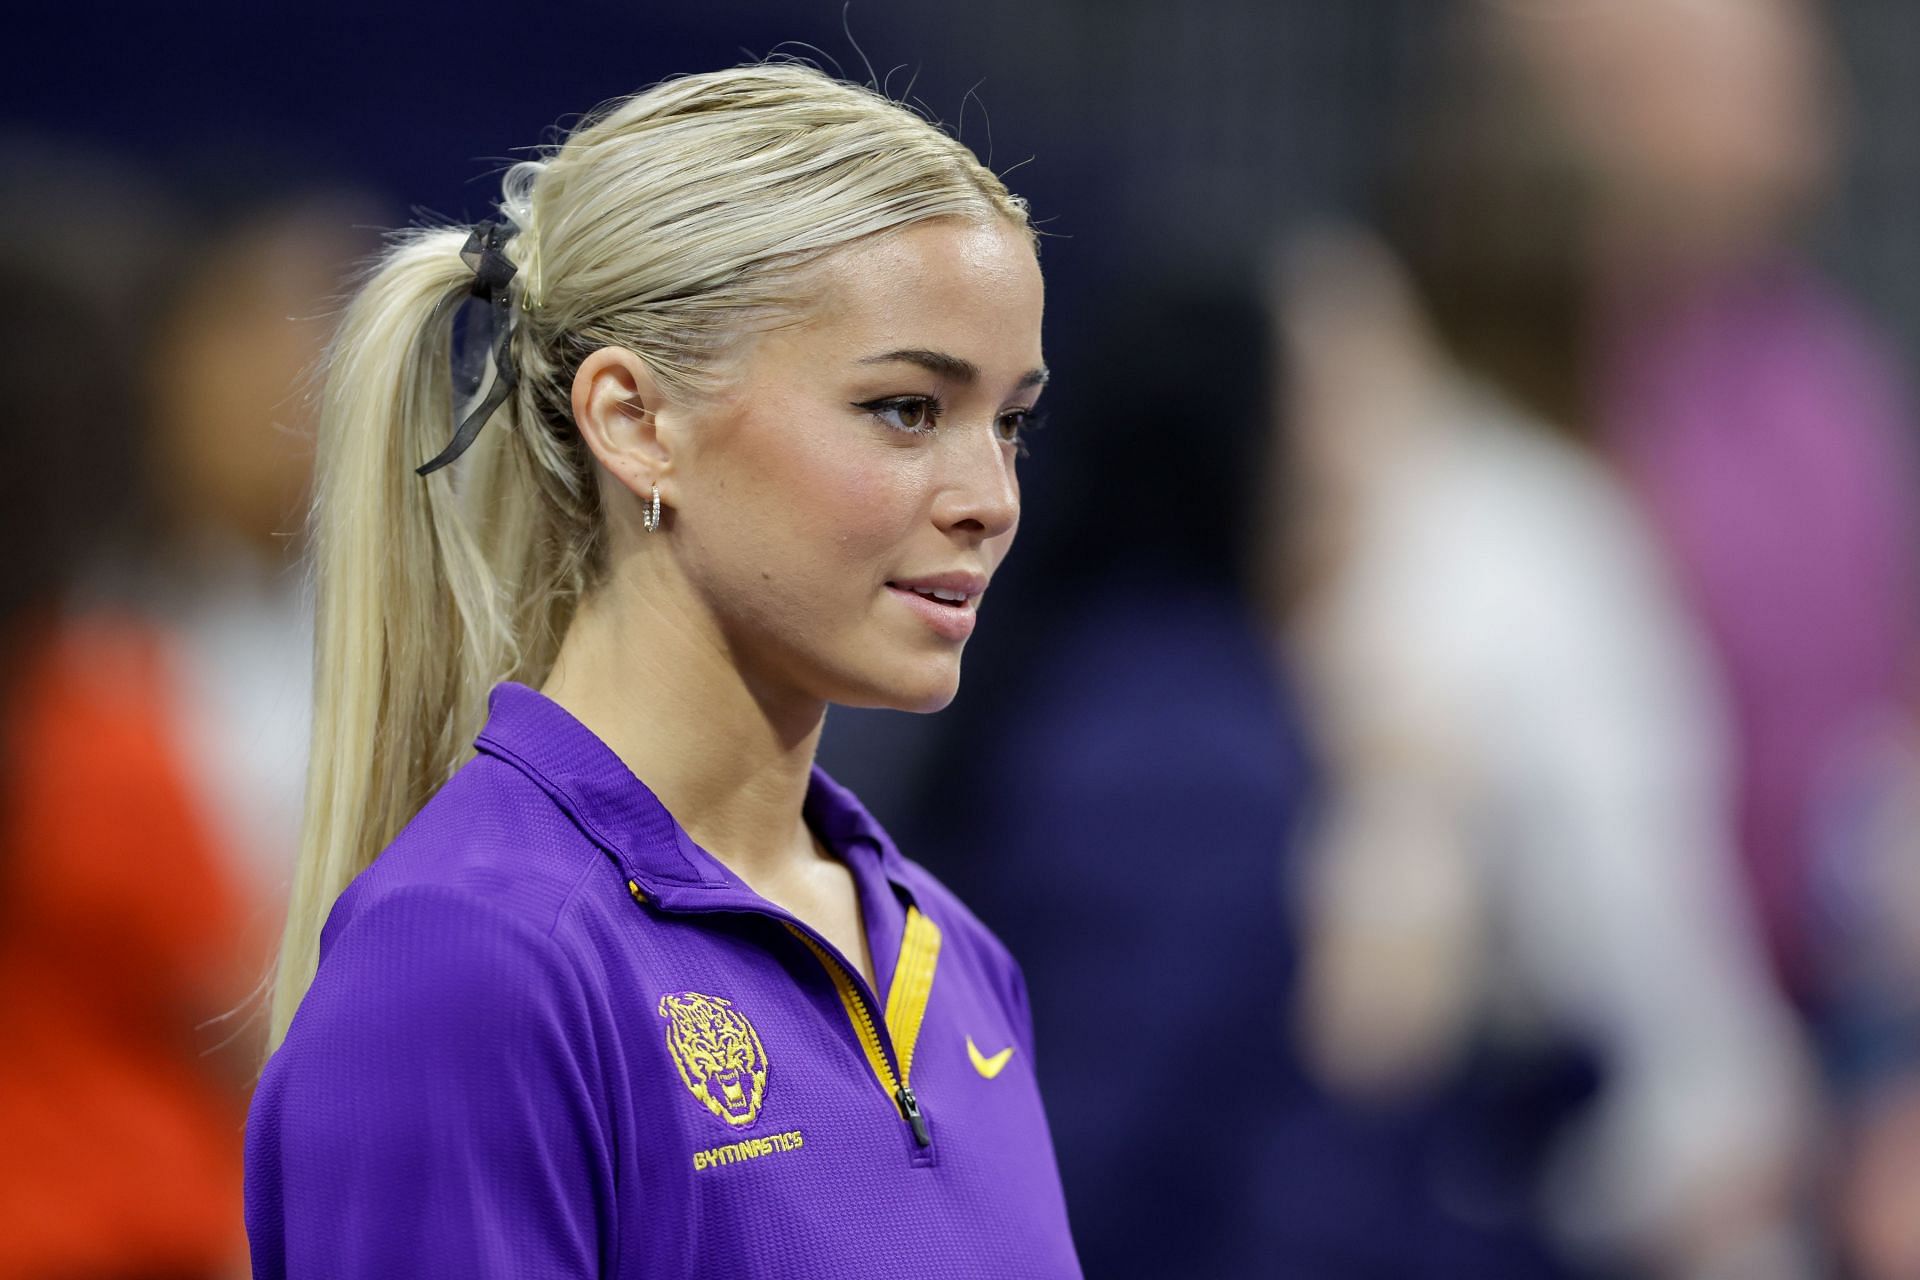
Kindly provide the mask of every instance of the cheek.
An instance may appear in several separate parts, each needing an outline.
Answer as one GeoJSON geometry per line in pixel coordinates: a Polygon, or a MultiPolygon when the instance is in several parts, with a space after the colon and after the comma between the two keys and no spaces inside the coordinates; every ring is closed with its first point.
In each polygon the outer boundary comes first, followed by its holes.
{"type": "MultiPolygon", "coordinates": [[[[818,492],[827,505],[819,514],[821,530],[831,531],[838,558],[849,567],[897,552],[921,518],[923,481],[914,473],[920,468],[907,466],[848,465],[821,477],[818,492]]],[[[885,568],[896,573],[910,566],[886,564],[885,568]]]]}
{"type": "Polygon", "coordinates": [[[716,486],[702,486],[697,500],[717,508],[700,518],[715,537],[700,537],[700,576],[727,594],[750,590],[749,610],[765,605],[796,621],[819,610],[844,613],[846,592],[872,585],[903,569],[898,557],[923,515],[928,463],[919,456],[861,434],[861,424],[768,413],[751,432],[733,438],[724,476],[716,486]]]}
{"type": "Polygon", "coordinates": [[[791,531],[796,549],[803,547],[825,567],[829,563],[839,570],[854,569],[869,561],[895,553],[921,517],[930,461],[925,450],[913,454],[863,436],[857,423],[852,431],[824,429],[798,432],[791,438],[798,447],[785,450],[780,469],[796,524],[791,531]]]}

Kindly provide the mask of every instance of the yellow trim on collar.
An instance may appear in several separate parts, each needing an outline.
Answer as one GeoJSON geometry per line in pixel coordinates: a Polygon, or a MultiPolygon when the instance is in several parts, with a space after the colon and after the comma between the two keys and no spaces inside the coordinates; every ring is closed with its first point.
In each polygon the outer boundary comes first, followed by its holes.
{"type": "Polygon", "coordinates": [[[930,996],[941,946],[941,934],[938,925],[910,906],[899,956],[889,990],[885,1018],[899,1060],[902,1083],[910,1082],[912,1060],[930,996]]]}
{"type": "Polygon", "coordinates": [[[890,1099],[897,1092],[893,1071],[882,1049],[871,1013],[847,970],[813,939],[793,925],[787,924],[789,931],[807,946],[827,971],[874,1074],[890,1099]]]}
{"type": "Polygon", "coordinates": [[[807,945],[828,972],[876,1079],[892,1101],[903,1086],[910,1088],[912,1059],[936,972],[942,937],[938,925],[910,906],[902,945],[889,991],[884,1018],[899,1064],[898,1078],[881,1045],[872,1014],[847,969],[805,933],[789,923],[788,930],[807,945]]]}

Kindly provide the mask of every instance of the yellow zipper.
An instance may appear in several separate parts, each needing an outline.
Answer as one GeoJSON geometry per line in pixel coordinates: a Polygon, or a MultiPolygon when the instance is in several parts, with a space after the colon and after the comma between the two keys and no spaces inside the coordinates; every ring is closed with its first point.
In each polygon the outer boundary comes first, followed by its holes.
{"type": "Polygon", "coordinates": [[[888,995],[885,1019],[900,1065],[901,1084],[906,1084],[910,1081],[912,1059],[930,995],[941,944],[941,934],[936,924],[910,906],[898,961],[888,995]]]}
{"type": "Polygon", "coordinates": [[[785,926],[808,947],[828,972],[876,1079],[900,1110],[920,1147],[930,1146],[930,1135],[910,1081],[912,1059],[933,983],[941,942],[940,929],[917,909],[910,906],[901,948],[888,997],[884,1020],[900,1064],[898,1077],[887,1057],[868,1003],[848,970],[811,937],[790,922],[785,926]]]}

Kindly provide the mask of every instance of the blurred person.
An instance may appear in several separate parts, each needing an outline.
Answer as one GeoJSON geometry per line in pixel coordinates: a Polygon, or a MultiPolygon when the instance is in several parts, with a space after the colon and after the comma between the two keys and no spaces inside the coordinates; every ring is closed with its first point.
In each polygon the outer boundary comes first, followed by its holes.
{"type": "Polygon", "coordinates": [[[1853,306],[1797,254],[1789,238],[1830,184],[1837,150],[1836,62],[1805,0],[1626,0],[1572,5],[1556,21],[1509,20],[1520,48],[1591,175],[1588,388],[1602,436],[1645,506],[1712,644],[1736,713],[1741,846],[1776,965],[1788,990],[1812,1004],[1821,1000],[1821,833],[1834,805],[1891,742],[1910,737],[1920,649],[1920,528],[1911,406],[1888,349],[1853,306]]]}
{"type": "Polygon", "coordinates": [[[1503,1210],[1526,1161],[1494,1120],[1531,1124],[1554,1113],[1564,1081],[1496,1080],[1487,1056],[1363,1106],[1319,1086],[1284,1013],[1299,984],[1299,863],[1323,802],[1323,750],[1286,661],[1274,663],[1269,614],[1286,606],[1269,561],[1277,512],[1306,498],[1272,437],[1286,368],[1265,302],[1243,285],[1196,276],[1113,284],[1079,355],[1082,392],[1055,409],[1049,454],[1077,445],[1075,489],[1048,513],[1028,571],[1022,642],[985,670],[917,805],[916,840],[1024,958],[1044,1057],[1038,1064],[1080,1251],[1090,1274],[1116,1277],[1305,1275],[1321,1280],[1532,1279],[1558,1273],[1537,1223],[1503,1210]]]}
{"type": "Polygon", "coordinates": [[[1845,1126],[1837,1149],[1859,1167],[1836,1183],[1844,1197],[1836,1221],[1853,1263],[1873,1277],[1920,1275],[1920,1238],[1867,1225],[1888,1215],[1868,1205],[1920,1204],[1913,1139],[1920,1065],[1920,954],[1912,910],[1920,864],[1914,798],[1920,780],[1920,481],[1911,394],[1883,338],[1792,243],[1833,184],[1843,141],[1842,76],[1818,6],[1795,0],[1631,0],[1571,5],[1553,22],[1510,12],[1507,26],[1591,176],[1589,394],[1604,445],[1633,486],[1709,639],[1734,714],[1740,851],[1778,977],[1814,1026],[1845,1126]]]}
{"type": "Polygon", "coordinates": [[[1333,774],[1329,817],[1308,891],[1314,910],[1303,1009],[1308,1046],[1325,1077],[1359,1096],[1395,1094],[1492,1045],[1518,1060],[1588,1054],[1595,1072],[1592,1102],[1568,1108],[1542,1169],[1545,1208],[1573,1266],[1630,1265],[1670,1276],[1799,1276],[1814,1265],[1795,1225],[1795,1160],[1805,1149],[1806,1103],[1797,1032],[1771,986],[1738,874],[1726,756],[1729,732],[1710,655],[1637,508],[1597,455],[1586,389],[1592,178],[1529,82],[1501,24],[1511,5],[1466,9],[1393,179],[1386,248],[1360,237],[1301,251],[1283,305],[1300,372],[1295,413],[1307,561],[1292,632],[1333,774]]]}
{"type": "Polygon", "coordinates": [[[675,78],[613,103],[506,176],[500,221],[404,232],[360,288],[331,347],[321,416],[316,525],[319,629],[312,783],[264,1070],[247,1125],[247,1219],[256,1275],[1078,1276],[1033,1066],[1033,1042],[1021,972],[1001,944],[813,762],[829,702],[935,711],[953,699],[980,597],[1013,540],[1020,512],[1016,461],[1041,388],[1042,281],[1025,205],[962,144],[903,106],[800,64],[775,62],[675,78]],[[465,298],[484,304],[486,390],[454,425],[450,336],[465,298]]]}
{"type": "Polygon", "coordinates": [[[258,969],[232,945],[243,915],[174,731],[181,711],[164,634],[134,606],[98,591],[99,564],[127,557],[154,534],[145,472],[153,421],[144,359],[179,242],[167,201],[111,164],[46,144],[7,139],[0,205],[0,282],[10,302],[0,323],[0,512],[10,553],[0,589],[0,733],[7,764],[0,800],[0,1218],[0,1278],[179,1278],[239,1275],[245,1247],[237,1225],[242,1076],[208,1061],[206,1025],[240,998],[258,969]]]}
{"type": "MultiPolygon", "coordinates": [[[[313,451],[307,378],[322,356],[348,269],[373,246],[363,199],[346,189],[283,181],[231,155],[215,171],[232,176],[191,182],[186,249],[169,285],[149,356],[155,426],[149,457],[155,530],[149,544],[117,565],[108,589],[136,604],[168,637],[169,678],[178,691],[175,731],[185,769],[219,840],[236,899],[245,905],[244,940],[264,973],[270,966],[297,848],[311,693],[312,604],[302,556],[313,451]]],[[[261,1009],[249,1005],[225,1029],[237,1055],[254,1056],[242,1029],[261,1009]]]]}
{"type": "Polygon", "coordinates": [[[1551,1226],[1567,1267],[1632,1264],[1668,1276],[1802,1275],[1787,1229],[1801,1102],[1794,1030],[1766,981],[1734,878],[1723,814],[1718,710],[1701,653],[1634,511],[1601,468],[1491,386],[1465,378],[1431,338],[1390,258],[1368,241],[1327,241],[1299,252],[1284,306],[1298,365],[1302,501],[1324,543],[1293,607],[1289,634],[1329,773],[1327,812],[1301,891],[1308,920],[1300,1012],[1304,1048],[1321,1078],[1359,1102],[1382,1106],[1467,1070],[1542,1075],[1551,1107],[1483,1122],[1547,1126],[1549,1133],[1511,1136],[1535,1153],[1478,1212],[1533,1217],[1551,1226]],[[1569,1070],[1593,1073],[1585,1088],[1550,1088],[1569,1070]]]}

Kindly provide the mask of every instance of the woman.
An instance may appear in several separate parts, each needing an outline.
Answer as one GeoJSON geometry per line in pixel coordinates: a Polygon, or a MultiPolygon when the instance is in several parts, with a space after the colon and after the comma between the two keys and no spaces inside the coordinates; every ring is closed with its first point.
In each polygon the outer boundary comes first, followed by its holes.
{"type": "Polygon", "coordinates": [[[281,964],[273,1039],[248,1130],[248,1222],[257,1276],[1078,1275],[1038,1093],[1024,985],[1005,949],[812,761],[828,702],[934,711],[955,696],[961,651],[1020,514],[1014,461],[1041,385],[1042,286],[1024,205],[957,143],[897,105],[799,66],[766,65],[674,80],[618,104],[506,178],[505,223],[401,238],[348,311],[330,362],[319,449],[317,711],[307,830],[281,964]],[[490,303],[492,388],[446,447],[450,311],[469,289],[490,303]],[[474,473],[457,489],[443,465],[472,444],[474,473]]]}
{"type": "Polygon", "coordinates": [[[1737,877],[1727,803],[1726,715],[1704,646],[1630,496],[1600,458],[1585,395],[1591,181],[1519,58],[1514,29],[1535,19],[1469,3],[1454,10],[1389,174],[1382,242],[1348,234],[1306,241],[1291,259],[1283,320],[1296,372],[1291,441],[1317,534],[1289,631],[1333,785],[1304,894],[1312,910],[1300,1014],[1307,1048],[1323,1080],[1375,1107],[1424,1093],[1445,1098],[1457,1117],[1437,1134],[1434,1201],[1499,1251],[1463,1274],[1537,1276],[1564,1267],[1665,1276],[1805,1274],[1793,1213],[1793,1169],[1809,1114],[1797,1030],[1769,983],[1737,877]]]}

